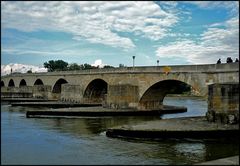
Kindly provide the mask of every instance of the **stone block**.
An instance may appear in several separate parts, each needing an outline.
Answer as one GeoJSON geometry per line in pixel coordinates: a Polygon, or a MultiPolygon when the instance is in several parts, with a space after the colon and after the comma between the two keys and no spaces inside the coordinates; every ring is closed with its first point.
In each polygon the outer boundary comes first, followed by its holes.
{"type": "Polygon", "coordinates": [[[239,123],[239,83],[216,83],[218,84],[213,84],[208,86],[208,112],[206,113],[206,117],[208,121],[213,122],[218,122],[226,124],[234,124],[239,123]]]}
{"type": "Polygon", "coordinates": [[[109,85],[108,88],[108,93],[107,98],[106,105],[111,108],[119,109],[136,108],[138,100],[138,92],[139,94],[138,86],[136,86],[128,84],[121,84],[119,85],[109,85]]]}

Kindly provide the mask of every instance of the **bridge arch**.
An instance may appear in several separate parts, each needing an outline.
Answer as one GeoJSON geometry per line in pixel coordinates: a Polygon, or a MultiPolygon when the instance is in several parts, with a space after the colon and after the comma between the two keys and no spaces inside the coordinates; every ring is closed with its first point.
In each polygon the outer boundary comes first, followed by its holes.
{"type": "Polygon", "coordinates": [[[105,96],[107,93],[108,88],[108,84],[105,80],[101,79],[95,79],[91,81],[87,86],[84,92],[83,99],[84,97],[85,102],[92,103],[100,103],[100,104],[105,100],[105,96]]]}
{"type": "Polygon", "coordinates": [[[8,87],[15,87],[15,83],[14,83],[13,79],[10,79],[9,84],[8,82],[8,87]]]}
{"type": "Polygon", "coordinates": [[[53,93],[61,93],[61,85],[64,84],[68,83],[65,79],[61,78],[57,80],[53,87],[52,92],[53,93]]]}
{"type": "Polygon", "coordinates": [[[19,87],[23,86],[27,86],[26,82],[23,78],[20,82],[19,87]]]}
{"type": "Polygon", "coordinates": [[[34,83],[34,85],[44,85],[42,80],[41,79],[37,79],[34,83]]]}
{"type": "Polygon", "coordinates": [[[1,81],[1,87],[4,87],[5,86],[4,81],[1,81]]]}
{"type": "Polygon", "coordinates": [[[141,109],[152,109],[150,110],[161,108],[161,107],[163,104],[164,97],[168,94],[180,94],[184,92],[191,91],[192,87],[192,86],[184,82],[177,80],[171,79],[167,79],[169,80],[165,80],[159,81],[155,83],[146,90],[141,97],[139,101],[139,105],[141,109]]]}

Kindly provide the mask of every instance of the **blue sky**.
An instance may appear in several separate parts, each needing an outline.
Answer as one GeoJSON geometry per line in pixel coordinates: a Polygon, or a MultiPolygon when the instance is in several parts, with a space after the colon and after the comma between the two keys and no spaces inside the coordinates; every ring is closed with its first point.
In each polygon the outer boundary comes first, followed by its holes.
{"type": "Polygon", "coordinates": [[[117,67],[121,64],[128,66],[132,66],[132,56],[135,56],[135,66],[148,66],[157,65],[157,59],[160,65],[210,64],[208,63],[215,63],[220,57],[224,63],[227,57],[232,57],[234,59],[239,56],[239,5],[238,1],[142,1],[117,1],[113,2],[103,1],[73,1],[67,2],[57,1],[51,2],[31,1],[14,2],[8,1],[1,2],[1,75],[9,73],[12,67],[14,71],[25,72],[31,68],[35,72],[46,71],[43,67],[43,63],[50,60],[56,60],[60,59],[70,63],[76,63],[80,64],[87,63],[94,65],[109,65],[117,67]]]}

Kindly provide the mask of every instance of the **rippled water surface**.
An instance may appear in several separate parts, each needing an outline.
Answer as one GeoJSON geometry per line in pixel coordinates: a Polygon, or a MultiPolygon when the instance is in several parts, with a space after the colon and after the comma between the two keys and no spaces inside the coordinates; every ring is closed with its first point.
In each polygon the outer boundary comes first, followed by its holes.
{"type": "MultiPolygon", "coordinates": [[[[107,128],[120,125],[131,124],[136,124],[144,121],[160,119],[160,117],[84,117],[72,119],[68,118],[26,118],[24,113],[28,110],[47,110],[51,108],[12,107],[8,105],[1,105],[1,163],[4,164],[90,164],[117,164],[136,165],[149,164],[154,165],[167,164],[171,165],[176,164],[190,164],[239,154],[238,142],[236,143],[224,141],[180,140],[133,140],[109,138],[104,135],[107,128]]],[[[182,99],[166,98],[164,104],[189,107],[186,113],[164,115],[162,118],[170,118],[188,116],[194,116],[205,115],[207,109],[207,105],[206,101],[197,99],[182,99]]]]}

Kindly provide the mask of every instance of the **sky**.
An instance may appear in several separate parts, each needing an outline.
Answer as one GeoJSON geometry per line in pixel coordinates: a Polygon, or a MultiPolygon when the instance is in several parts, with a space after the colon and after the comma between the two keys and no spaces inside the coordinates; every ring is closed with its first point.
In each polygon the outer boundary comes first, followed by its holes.
{"type": "Polygon", "coordinates": [[[43,67],[43,63],[52,60],[64,60],[70,64],[73,63],[82,64],[87,63],[93,65],[102,67],[106,65],[117,67],[121,64],[129,67],[133,65],[133,60],[132,56],[135,56],[135,66],[156,66],[159,59],[159,66],[170,65],[211,64],[215,64],[220,57],[223,64],[229,56],[234,60],[239,57],[239,1],[111,1],[11,1],[1,1],[1,75],[9,74],[11,69],[15,72],[26,72],[31,69],[34,72],[44,72],[47,70],[43,67]]]}

